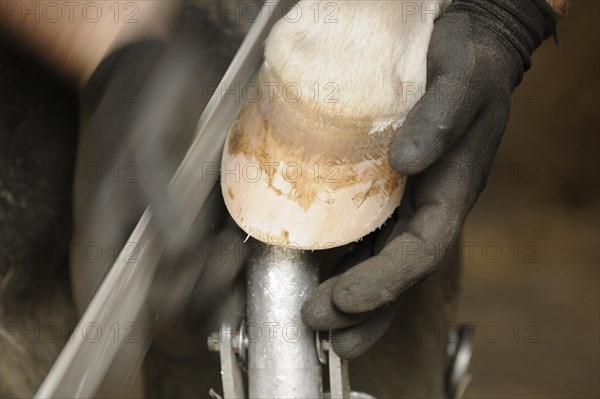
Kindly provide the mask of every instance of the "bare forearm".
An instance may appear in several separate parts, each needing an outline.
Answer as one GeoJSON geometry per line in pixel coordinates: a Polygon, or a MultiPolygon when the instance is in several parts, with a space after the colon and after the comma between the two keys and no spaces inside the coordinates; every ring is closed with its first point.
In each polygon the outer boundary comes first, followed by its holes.
{"type": "Polygon", "coordinates": [[[558,16],[563,16],[566,12],[571,1],[572,0],[547,0],[548,4],[551,6],[558,16]]]}
{"type": "Polygon", "coordinates": [[[85,83],[95,68],[107,53],[117,46],[145,37],[162,35],[166,30],[169,21],[175,7],[176,2],[160,0],[156,1],[133,0],[108,2],[100,1],[62,1],[0,0],[0,27],[63,74],[81,84],[85,83]]]}

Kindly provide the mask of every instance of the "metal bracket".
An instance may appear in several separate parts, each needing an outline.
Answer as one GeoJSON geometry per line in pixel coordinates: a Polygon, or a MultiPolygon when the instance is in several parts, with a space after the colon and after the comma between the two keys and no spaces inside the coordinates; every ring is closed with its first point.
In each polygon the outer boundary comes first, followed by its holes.
{"type": "Polygon", "coordinates": [[[330,397],[333,399],[348,399],[350,396],[350,390],[348,366],[348,360],[340,358],[331,347],[330,342],[327,342],[323,345],[328,354],[330,383],[330,397]]]}
{"type": "MultiPolygon", "coordinates": [[[[220,354],[221,374],[223,390],[223,397],[226,399],[245,399],[245,394],[242,372],[241,364],[245,359],[245,354],[246,350],[241,332],[243,324],[238,331],[235,331],[233,323],[228,321],[221,324],[220,331],[209,335],[208,342],[209,351],[218,351],[220,354]]],[[[211,395],[219,396],[213,391],[211,395]]]]}
{"type": "Polygon", "coordinates": [[[320,338],[320,333],[316,331],[316,341],[317,353],[320,363],[329,365],[329,370],[330,392],[324,393],[323,399],[377,399],[366,393],[351,391],[349,380],[349,369],[348,360],[340,358],[331,347],[330,340],[320,338]]]}

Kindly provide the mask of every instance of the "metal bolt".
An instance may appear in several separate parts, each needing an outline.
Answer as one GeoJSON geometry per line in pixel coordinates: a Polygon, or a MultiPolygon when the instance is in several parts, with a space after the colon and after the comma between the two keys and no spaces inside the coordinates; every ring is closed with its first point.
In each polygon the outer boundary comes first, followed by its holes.
{"type": "Polygon", "coordinates": [[[232,346],[234,353],[236,353],[242,362],[242,364],[246,364],[247,358],[248,338],[246,334],[246,326],[245,321],[242,320],[232,340],[232,346]]]}

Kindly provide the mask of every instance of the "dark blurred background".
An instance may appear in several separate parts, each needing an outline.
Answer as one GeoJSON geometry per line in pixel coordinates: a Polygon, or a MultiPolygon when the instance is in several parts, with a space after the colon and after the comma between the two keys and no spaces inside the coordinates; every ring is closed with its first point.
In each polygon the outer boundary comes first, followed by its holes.
{"type": "Polygon", "coordinates": [[[600,316],[599,238],[600,28],[600,2],[581,0],[574,1],[568,15],[561,20],[558,27],[559,49],[550,39],[535,53],[533,65],[514,97],[509,126],[498,154],[494,174],[466,224],[462,247],[464,270],[460,308],[460,321],[476,323],[475,350],[471,369],[473,380],[465,396],[469,398],[600,398],[599,320],[600,316]]]}

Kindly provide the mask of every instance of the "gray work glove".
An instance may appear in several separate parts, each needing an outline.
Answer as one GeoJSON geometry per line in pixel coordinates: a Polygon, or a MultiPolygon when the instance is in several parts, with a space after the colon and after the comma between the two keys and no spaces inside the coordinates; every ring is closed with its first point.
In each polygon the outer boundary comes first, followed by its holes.
{"type": "Polygon", "coordinates": [[[458,238],[465,219],[484,188],[498,147],[507,123],[511,94],[530,65],[530,56],[537,47],[555,31],[556,16],[545,0],[455,0],[435,23],[428,54],[427,90],[392,140],[389,152],[390,163],[397,171],[410,176],[407,190],[390,228],[379,233],[378,241],[386,241],[381,252],[376,244],[350,253],[361,263],[342,274],[324,282],[304,304],[301,314],[305,323],[316,330],[332,330],[333,349],[342,357],[353,358],[363,353],[382,336],[391,323],[402,294],[429,275],[437,271],[458,238]]]}
{"type": "Polygon", "coordinates": [[[216,295],[230,286],[243,265],[242,232],[228,216],[220,193],[218,165],[198,164],[197,172],[188,183],[191,192],[199,187],[212,192],[200,215],[186,208],[183,193],[175,194],[169,185],[194,137],[195,129],[202,111],[225,71],[239,42],[207,24],[200,16],[187,13],[180,18],[172,38],[166,43],[152,41],[133,44],[114,52],[97,68],[83,93],[84,99],[93,111],[79,145],[78,161],[84,170],[76,175],[75,222],[75,236],[78,242],[95,243],[101,255],[91,261],[77,252],[72,261],[74,274],[86,282],[77,284],[76,298],[84,305],[90,299],[120,251],[129,263],[136,263],[140,249],[137,243],[126,242],[142,214],[148,205],[152,211],[151,225],[162,246],[161,257],[149,298],[151,311],[158,322],[178,322],[184,316],[194,319],[210,308],[210,301],[218,300],[216,295]]]}

